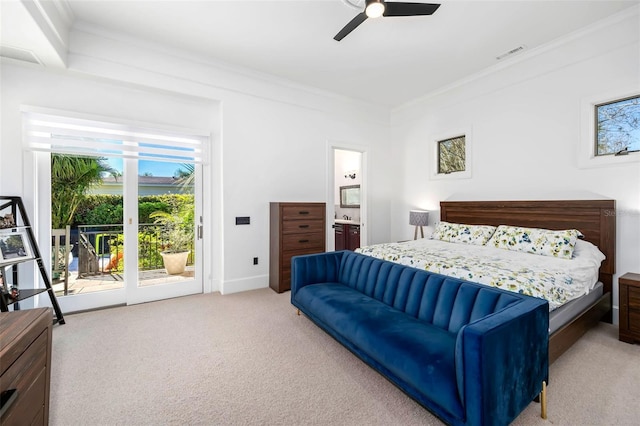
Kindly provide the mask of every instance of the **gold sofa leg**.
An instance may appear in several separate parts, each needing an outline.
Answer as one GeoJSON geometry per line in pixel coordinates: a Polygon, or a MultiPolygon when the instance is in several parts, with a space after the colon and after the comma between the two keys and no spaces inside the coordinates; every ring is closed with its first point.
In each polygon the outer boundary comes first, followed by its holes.
{"type": "Polygon", "coordinates": [[[300,311],[301,310],[297,309],[297,315],[300,316],[300,311]]]}
{"type": "Polygon", "coordinates": [[[542,390],[540,394],[541,412],[541,418],[543,419],[547,419],[547,401],[546,396],[547,398],[546,391],[546,381],[542,381],[542,390]]]}

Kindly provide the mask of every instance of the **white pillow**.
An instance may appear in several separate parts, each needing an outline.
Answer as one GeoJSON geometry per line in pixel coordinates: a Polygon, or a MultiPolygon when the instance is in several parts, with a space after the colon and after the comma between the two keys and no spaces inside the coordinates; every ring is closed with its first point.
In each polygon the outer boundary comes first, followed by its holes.
{"type": "Polygon", "coordinates": [[[585,240],[577,239],[574,249],[573,256],[574,259],[582,259],[590,261],[597,265],[599,267],[606,257],[595,245],[585,240]]]}

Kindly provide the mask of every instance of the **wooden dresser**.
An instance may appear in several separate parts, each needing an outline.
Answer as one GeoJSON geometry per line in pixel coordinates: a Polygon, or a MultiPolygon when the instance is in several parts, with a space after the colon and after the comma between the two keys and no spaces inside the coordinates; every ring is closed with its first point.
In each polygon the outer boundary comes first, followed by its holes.
{"type": "Polygon", "coordinates": [[[324,252],[325,248],[326,234],[325,203],[284,203],[272,202],[270,206],[270,272],[269,281],[270,287],[279,293],[291,289],[291,258],[296,255],[324,252]]]}
{"type": "Polygon", "coordinates": [[[3,404],[0,410],[0,422],[1,426],[20,425],[48,425],[49,414],[50,370],[53,315],[51,308],[40,308],[20,311],[0,313],[0,390],[3,394],[3,404]]]}
{"type": "Polygon", "coordinates": [[[636,342],[640,342],[640,274],[636,273],[626,273],[618,279],[619,287],[619,340],[630,343],[636,342]]]}

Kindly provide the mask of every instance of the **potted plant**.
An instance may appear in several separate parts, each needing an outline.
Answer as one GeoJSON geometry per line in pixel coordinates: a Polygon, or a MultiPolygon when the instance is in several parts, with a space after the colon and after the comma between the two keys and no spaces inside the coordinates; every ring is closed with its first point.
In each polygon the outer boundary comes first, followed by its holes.
{"type": "Polygon", "coordinates": [[[174,214],[162,211],[158,211],[151,214],[149,217],[154,219],[154,223],[162,226],[162,239],[167,244],[163,244],[161,254],[166,272],[170,275],[182,274],[185,270],[190,250],[191,245],[194,239],[193,226],[185,214],[174,214]]]}

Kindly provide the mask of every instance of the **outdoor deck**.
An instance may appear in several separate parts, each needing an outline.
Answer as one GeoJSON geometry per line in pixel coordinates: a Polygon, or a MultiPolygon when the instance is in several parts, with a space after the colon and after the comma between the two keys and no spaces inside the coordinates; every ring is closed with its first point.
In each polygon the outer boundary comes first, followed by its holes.
{"type": "MultiPolygon", "coordinates": [[[[115,289],[123,288],[124,284],[122,273],[107,273],[79,278],[77,271],[69,273],[68,291],[67,295],[71,295],[115,289]]],[[[144,286],[159,285],[173,283],[183,281],[194,277],[194,270],[193,266],[188,266],[185,272],[179,275],[168,275],[164,269],[150,270],[139,272],[139,285],[144,286]]],[[[64,290],[64,282],[53,284],[54,291],[58,297],[63,296],[64,290]]]]}

